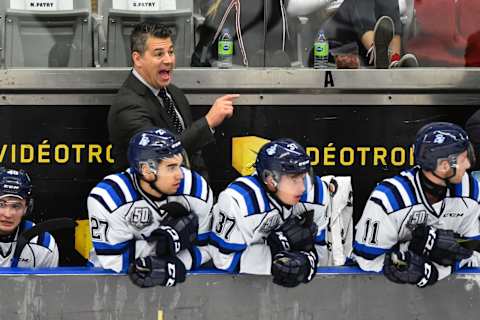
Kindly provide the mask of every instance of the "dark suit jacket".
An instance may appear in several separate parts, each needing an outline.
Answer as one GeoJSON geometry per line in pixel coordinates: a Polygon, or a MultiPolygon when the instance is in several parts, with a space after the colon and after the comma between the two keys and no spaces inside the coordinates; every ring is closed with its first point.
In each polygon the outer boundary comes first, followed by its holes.
{"type": "MultiPolygon", "coordinates": [[[[156,127],[169,129],[170,131],[174,130],[173,122],[171,121],[162,105],[152,91],[141,82],[131,73],[118,92],[109,111],[108,118],[108,122],[109,138],[113,145],[112,153],[115,158],[115,170],[122,170],[128,168],[127,151],[130,138],[135,134],[143,130],[156,127]]],[[[209,143],[214,142],[214,137],[209,127],[205,117],[192,121],[189,103],[181,90],[174,85],[170,84],[167,89],[174,101],[177,108],[181,114],[186,128],[180,137],[180,139],[187,152],[191,163],[192,169],[204,174],[206,173],[206,167],[200,149],[209,143]]]]}

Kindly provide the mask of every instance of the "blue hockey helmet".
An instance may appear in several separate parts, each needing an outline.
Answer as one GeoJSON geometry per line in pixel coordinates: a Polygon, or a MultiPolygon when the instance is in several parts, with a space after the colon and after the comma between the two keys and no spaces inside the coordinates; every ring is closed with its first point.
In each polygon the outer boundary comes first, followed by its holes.
{"type": "Polygon", "coordinates": [[[437,168],[439,160],[445,160],[449,161],[451,167],[455,169],[457,166],[457,155],[468,150],[468,159],[473,167],[475,160],[474,152],[467,133],[461,127],[455,124],[447,122],[433,122],[422,127],[417,133],[414,148],[414,155],[416,164],[420,165],[424,170],[433,171],[437,168]]]}
{"type": "Polygon", "coordinates": [[[22,199],[29,200],[31,196],[32,192],[32,188],[31,179],[25,171],[21,170],[8,169],[0,166],[0,198],[10,196],[22,199]]]}
{"type": "Polygon", "coordinates": [[[180,141],[169,131],[167,129],[153,128],[135,134],[130,140],[128,150],[128,159],[130,166],[135,172],[140,173],[141,165],[146,163],[152,171],[156,171],[158,164],[161,160],[169,158],[182,153],[186,162],[186,160],[183,147],[180,141]]]}
{"type": "Polygon", "coordinates": [[[305,150],[300,144],[293,140],[288,138],[282,138],[268,143],[261,147],[257,155],[255,167],[258,174],[264,182],[267,176],[272,175],[275,181],[278,183],[282,174],[294,174],[309,173],[311,170],[310,158],[307,154],[305,150]]]}

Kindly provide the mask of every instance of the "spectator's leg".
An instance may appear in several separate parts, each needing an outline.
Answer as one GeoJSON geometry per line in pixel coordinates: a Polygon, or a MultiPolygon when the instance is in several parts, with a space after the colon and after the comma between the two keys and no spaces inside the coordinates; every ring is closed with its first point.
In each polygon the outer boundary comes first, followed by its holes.
{"type": "Polygon", "coordinates": [[[411,54],[406,55],[401,58],[401,39],[403,34],[403,29],[400,18],[400,12],[398,0],[375,0],[375,11],[376,17],[388,16],[392,19],[394,26],[395,34],[389,45],[390,61],[390,67],[417,67],[418,63],[415,56],[411,54]]]}
{"type": "Polygon", "coordinates": [[[398,0],[375,0],[376,4],[375,3],[376,16],[379,18],[383,16],[388,16],[393,20],[394,26],[395,34],[389,46],[391,61],[397,61],[400,59],[401,51],[401,38],[403,29],[400,18],[400,12],[398,0]]]}
{"type": "Polygon", "coordinates": [[[358,39],[367,52],[367,64],[373,65],[377,68],[387,68],[389,60],[388,53],[388,46],[389,46],[393,36],[394,25],[390,18],[386,17],[382,19],[377,20],[376,4],[376,0],[348,0],[351,2],[350,19],[355,29],[358,39]]]}

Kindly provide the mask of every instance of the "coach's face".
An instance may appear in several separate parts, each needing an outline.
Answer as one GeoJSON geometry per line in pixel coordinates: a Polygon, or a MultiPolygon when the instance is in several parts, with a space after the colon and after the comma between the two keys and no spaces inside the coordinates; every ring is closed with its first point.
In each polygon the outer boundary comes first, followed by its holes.
{"type": "Polygon", "coordinates": [[[173,70],[176,62],[173,43],[170,37],[166,38],[160,38],[149,36],[147,39],[144,53],[134,52],[132,53],[132,57],[135,69],[137,70],[144,80],[148,82],[152,87],[158,89],[166,87],[171,82],[173,70]]]}

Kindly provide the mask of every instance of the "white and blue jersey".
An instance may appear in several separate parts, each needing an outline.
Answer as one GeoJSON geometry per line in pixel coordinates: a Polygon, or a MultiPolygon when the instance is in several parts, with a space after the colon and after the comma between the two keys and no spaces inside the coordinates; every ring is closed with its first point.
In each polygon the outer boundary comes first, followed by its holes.
{"type": "MultiPolygon", "coordinates": [[[[402,244],[402,249],[411,239],[413,230],[416,226],[424,224],[441,229],[454,231],[464,238],[480,239],[479,214],[480,189],[478,181],[466,173],[463,177],[461,183],[453,185],[448,188],[446,196],[443,200],[431,205],[427,200],[420,183],[420,167],[415,167],[409,170],[403,171],[400,175],[385,180],[378,184],[371,194],[364,209],[363,214],[356,226],[356,234],[353,247],[354,258],[363,270],[380,272],[383,268],[384,256],[398,244],[402,244]]],[[[457,268],[466,265],[478,266],[479,261],[479,255],[476,251],[471,258],[457,262],[457,268]]],[[[446,267],[436,264],[439,271],[439,279],[446,277],[452,272],[451,267],[446,267]]]]}
{"type": "Polygon", "coordinates": [[[194,269],[210,259],[206,246],[210,229],[211,211],[213,200],[213,194],[205,179],[195,172],[182,167],[183,178],[177,192],[173,195],[164,196],[160,199],[153,198],[147,194],[140,188],[138,176],[130,169],[123,172],[107,176],[93,188],[88,197],[88,209],[93,247],[90,256],[90,261],[93,265],[118,272],[126,272],[130,263],[137,258],[155,254],[155,242],[146,241],[151,233],[159,227],[166,215],[165,211],[158,209],[164,204],[170,202],[177,202],[183,205],[188,210],[197,214],[199,221],[199,230],[196,244],[191,251],[183,250],[177,255],[184,263],[187,269],[194,269]]]}
{"type": "Polygon", "coordinates": [[[327,184],[318,177],[315,177],[313,183],[307,182],[308,188],[303,195],[299,203],[289,208],[283,206],[267,192],[264,185],[256,174],[238,178],[227,187],[224,191],[220,193],[218,201],[213,209],[212,230],[210,238],[212,259],[216,267],[223,270],[255,274],[270,274],[271,262],[271,253],[266,241],[270,232],[278,228],[292,215],[300,215],[310,210],[314,210],[314,221],[319,227],[316,239],[316,245],[321,261],[326,252],[325,237],[325,231],[328,221],[325,213],[330,200],[327,184]]]}
{"type": "Polygon", "coordinates": [[[33,221],[23,220],[15,232],[9,236],[4,236],[0,237],[0,267],[18,267],[25,268],[56,267],[58,266],[59,256],[57,245],[52,235],[48,232],[44,232],[30,240],[17,258],[13,257],[15,250],[18,236],[25,231],[30,230],[34,225],[33,221]]]}

